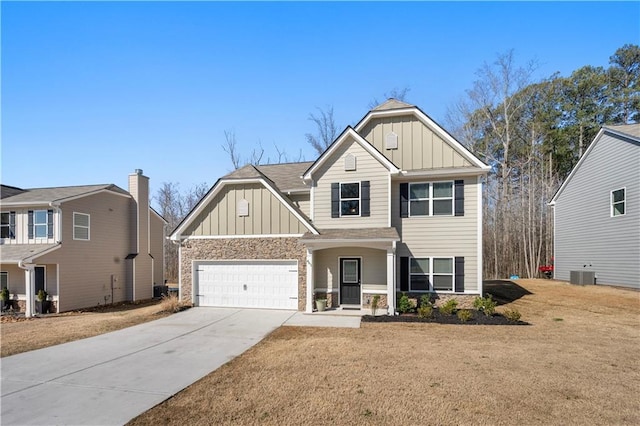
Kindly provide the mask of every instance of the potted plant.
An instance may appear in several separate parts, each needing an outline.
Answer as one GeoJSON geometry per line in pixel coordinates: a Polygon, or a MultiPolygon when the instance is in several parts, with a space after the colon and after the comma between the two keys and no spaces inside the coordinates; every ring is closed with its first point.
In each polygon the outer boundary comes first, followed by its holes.
{"type": "Polygon", "coordinates": [[[316,297],[316,307],[318,312],[322,312],[326,310],[327,304],[327,299],[325,298],[320,297],[316,297]]]}
{"type": "Polygon", "coordinates": [[[4,311],[9,309],[11,304],[9,291],[7,287],[4,287],[0,292],[0,306],[2,309],[4,311]]]}
{"type": "Polygon", "coordinates": [[[47,300],[47,296],[48,296],[47,292],[41,289],[40,289],[37,294],[36,311],[37,313],[42,314],[49,313],[49,301],[47,300]]]}

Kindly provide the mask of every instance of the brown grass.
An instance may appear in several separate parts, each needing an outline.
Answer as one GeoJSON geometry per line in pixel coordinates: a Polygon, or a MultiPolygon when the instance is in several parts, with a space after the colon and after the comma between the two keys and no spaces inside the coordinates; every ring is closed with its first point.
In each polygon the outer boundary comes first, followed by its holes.
{"type": "Polygon", "coordinates": [[[49,315],[42,317],[15,321],[8,317],[3,317],[0,329],[0,356],[4,357],[67,342],[89,337],[124,328],[160,318],[170,314],[161,312],[160,301],[149,301],[141,304],[122,304],[114,306],[106,306],[90,310],[65,313],[57,315],[49,315]]]}
{"type": "Polygon", "coordinates": [[[518,284],[532,293],[497,308],[498,312],[516,308],[531,326],[499,326],[363,323],[361,329],[345,329],[281,327],[252,349],[170,399],[132,421],[134,425],[171,424],[499,424],[640,424],[640,321],[640,292],[604,287],[581,287],[545,280],[519,280],[518,284]]]}

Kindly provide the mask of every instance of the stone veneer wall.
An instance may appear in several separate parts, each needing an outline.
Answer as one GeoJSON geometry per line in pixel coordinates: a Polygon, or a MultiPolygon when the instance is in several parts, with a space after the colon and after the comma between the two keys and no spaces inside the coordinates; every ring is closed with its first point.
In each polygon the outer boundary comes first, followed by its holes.
{"type": "Polygon", "coordinates": [[[180,296],[183,301],[191,302],[193,285],[192,276],[192,264],[194,260],[240,260],[244,259],[251,260],[287,259],[298,260],[298,310],[304,311],[306,307],[306,249],[298,238],[282,237],[265,238],[201,239],[184,241],[181,245],[181,265],[180,296]]]}

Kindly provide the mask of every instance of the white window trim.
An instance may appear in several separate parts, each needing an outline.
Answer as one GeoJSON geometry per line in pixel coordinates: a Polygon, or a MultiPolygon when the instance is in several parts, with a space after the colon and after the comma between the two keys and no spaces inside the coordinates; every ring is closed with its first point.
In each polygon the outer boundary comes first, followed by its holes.
{"type": "Polygon", "coordinates": [[[353,182],[339,182],[339,209],[340,217],[361,217],[362,210],[361,193],[361,181],[357,181],[353,182]],[[352,201],[357,199],[358,203],[358,215],[353,215],[349,214],[343,215],[342,210],[342,201],[352,201]],[[349,184],[358,184],[358,198],[342,198],[342,185],[346,185],[349,184]]]}
{"type": "Polygon", "coordinates": [[[409,257],[409,275],[408,280],[409,292],[414,293],[433,293],[437,292],[442,293],[455,293],[455,257],[451,256],[427,256],[423,257],[409,257]],[[451,290],[435,290],[433,286],[433,276],[442,276],[444,275],[452,277],[452,285],[451,290]],[[433,267],[434,259],[450,259],[452,263],[452,273],[435,273],[433,267]],[[429,259],[429,273],[425,274],[411,272],[411,261],[414,259],[429,259]],[[412,275],[421,276],[427,275],[429,283],[429,290],[413,290],[411,284],[411,279],[412,275]]]}
{"type": "Polygon", "coordinates": [[[49,232],[48,225],[48,210],[46,209],[41,209],[35,210],[34,208],[33,213],[33,239],[36,240],[44,240],[48,239],[49,232]],[[38,212],[44,212],[45,214],[45,219],[44,223],[39,223],[36,221],[36,217],[38,212]],[[43,224],[45,228],[45,233],[44,237],[41,237],[37,236],[37,234],[36,230],[38,226],[42,226],[43,224]]]}
{"type": "Polygon", "coordinates": [[[73,240],[82,241],[90,241],[90,214],[83,213],[74,211],[73,214],[73,240]],[[88,222],[88,226],[80,225],[76,224],[76,215],[80,215],[87,216],[88,222]],[[87,237],[86,239],[82,238],[76,238],[76,228],[83,228],[87,229],[87,237]]]}
{"type": "Polygon", "coordinates": [[[615,189],[610,191],[610,217],[618,217],[625,216],[627,212],[626,205],[626,187],[622,187],[622,188],[615,189]],[[623,190],[624,196],[623,200],[618,202],[614,202],[613,196],[614,192],[621,191],[619,190],[623,190]],[[623,204],[624,208],[624,213],[620,214],[614,214],[615,210],[613,206],[618,204],[623,204]]]}
{"type": "Polygon", "coordinates": [[[409,182],[408,193],[408,217],[427,217],[442,216],[447,217],[455,215],[455,182],[450,180],[444,181],[415,182],[409,182]],[[439,200],[446,200],[450,198],[451,204],[451,214],[442,214],[434,215],[433,202],[439,200]],[[433,192],[434,184],[438,183],[447,183],[451,184],[451,197],[434,197],[433,192]],[[428,207],[429,213],[426,215],[411,215],[411,201],[428,201],[428,207]],[[411,185],[421,185],[428,184],[428,198],[421,198],[411,199],[411,185]]]}

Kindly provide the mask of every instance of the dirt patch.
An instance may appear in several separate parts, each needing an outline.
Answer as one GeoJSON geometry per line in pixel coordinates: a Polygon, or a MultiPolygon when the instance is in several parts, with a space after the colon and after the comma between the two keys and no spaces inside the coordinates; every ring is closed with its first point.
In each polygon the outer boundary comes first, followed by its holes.
{"type": "Polygon", "coordinates": [[[1,317],[2,325],[0,329],[0,356],[7,356],[81,339],[128,327],[160,318],[171,314],[162,311],[159,300],[149,300],[144,302],[124,303],[111,306],[110,305],[83,310],[56,314],[51,314],[27,319],[22,316],[5,315],[1,317]]]}
{"type": "Polygon", "coordinates": [[[516,284],[530,292],[497,309],[518,309],[531,325],[526,327],[496,327],[492,326],[458,327],[430,323],[363,323],[361,329],[282,327],[244,354],[131,422],[136,425],[169,424],[446,424],[540,425],[545,424],[640,424],[640,400],[629,396],[640,394],[640,334],[637,327],[640,314],[640,293],[601,287],[579,287],[547,280],[518,280],[516,284]]]}

